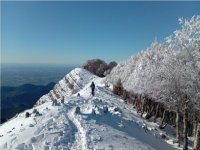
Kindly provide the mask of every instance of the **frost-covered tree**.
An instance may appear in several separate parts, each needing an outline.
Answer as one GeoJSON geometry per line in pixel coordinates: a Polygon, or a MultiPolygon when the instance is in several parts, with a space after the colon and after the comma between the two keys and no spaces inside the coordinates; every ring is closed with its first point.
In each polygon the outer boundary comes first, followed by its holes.
{"type": "MultiPolygon", "coordinates": [[[[195,16],[190,19],[191,20],[187,20],[181,19],[179,20],[182,27],[181,29],[174,32],[174,34],[167,38],[168,47],[174,51],[176,60],[174,62],[178,63],[179,65],[172,64],[175,66],[174,69],[179,68],[180,75],[178,76],[179,78],[175,80],[180,84],[179,91],[188,97],[186,101],[193,105],[194,109],[198,111],[200,107],[199,103],[200,99],[199,100],[200,88],[200,69],[199,65],[200,61],[200,16],[195,16]]],[[[187,149],[187,119],[184,123],[184,149],[187,149]]],[[[184,117],[188,116],[189,115],[184,113],[184,117]]],[[[181,101],[185,100],[183,98],[179,100],[181,101]]],[[[184,111],[185,111],[189,108],[185,108],[184,111]]]]}
{"type": "Polygon", "coordinates": [[[196,129],[194,149],[198,149],[200,144],[199,141],[199,124],[200,118],[197,117],[200,116],[200,16],[194,16],[189,20],[183,19],[179,19],[182,28],[174,32],[171,36],[167,37],[165,42],[161,44],[155,41],[147,50],[141,52],[135,56],[133,56],[127,60],[119,63],[111,72],[106,79],[115,84],[116,84],[118,80],[121,80],[124,90],[135,92],[133,93],[143,94],[154,99],[154,101],[158,102],[164,105],[166,109],[176,111],[176,120],[177,136],[177,140],[180,144],[180,134],[179,130],[180,122],[180,115],[184,115],[184,132],[184,149],[187,149],[187,128],[188,116],[193,116],[191,115],[196,114],[196,129]]]}

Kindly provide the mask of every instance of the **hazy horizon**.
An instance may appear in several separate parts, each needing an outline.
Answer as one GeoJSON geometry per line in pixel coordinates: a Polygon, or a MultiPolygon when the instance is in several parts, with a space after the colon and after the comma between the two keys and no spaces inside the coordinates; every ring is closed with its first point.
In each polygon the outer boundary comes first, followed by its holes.
{"type": "Polygon", "coordinates": [[[57,63],[58,64],[54,63],[55,64],[51,63],[20,63],[18,62],[14,63],[16,62],[13,62],[9,63],[0,63],[1,66],[8,65],[23,65],[21,66],[26,65],[40,65],[38,66],[43,65],[51,65],[49,66],[53,65],[51,66],[56,65],[54,66],[59,65],[57,66],[61,65],[74,66],[80,66],[83,64],[63,64],[65,63],[61,64],[57,63]]]}
{"type": "Polygon", "coordinates": [[[56,83],[60,80],[68,73],[72,70],[77,67],[81,67],[78,65],[64,65],[52,64],[54,65],[46,64],[4,64],[2,65],[1,66],[1,86],[20,86],[24,84],[44,85],[46,85],[52,82],[56,83]]]}

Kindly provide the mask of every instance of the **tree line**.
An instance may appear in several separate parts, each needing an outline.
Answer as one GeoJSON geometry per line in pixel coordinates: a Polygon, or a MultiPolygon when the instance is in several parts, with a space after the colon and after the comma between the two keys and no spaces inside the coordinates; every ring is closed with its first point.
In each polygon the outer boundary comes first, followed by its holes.
{"type": "Polygon", "coordinates": [[[181,141],[183,141],[183,149],[188,150],[188,136],[194,136],[193,146],[193,150],[197,150],[200,149],[200,16],[194,16],[189,20],[181,18],[179,21],[181,28],[165,39],[164,43],[160,43],[155,40],[146,51],[143,51],[125,61],[119,63],[110,73],[107,77],[107,80],[114,84],[113,89],[114,93],[123,97],[126,102],[134,105],[137,110],[141,115],[145,112],[147,113],[146,117],[147,119],[154,117],[155,122],[158,117],[162,118],[160,128],[164,128],[166,124],[172,124],[176,129],[176,141],[180,147],[181,141]]]}

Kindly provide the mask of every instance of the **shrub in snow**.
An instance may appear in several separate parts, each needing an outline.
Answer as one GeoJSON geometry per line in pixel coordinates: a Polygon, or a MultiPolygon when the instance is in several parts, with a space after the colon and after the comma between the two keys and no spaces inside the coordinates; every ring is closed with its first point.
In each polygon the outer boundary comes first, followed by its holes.
{"type": "Polygon", "coordinates": [[[120,108],[119,107],[115,107],[114,110],[116,112],[121,112],[120,108]]]}
{"type": "Polygon", "coordinates": [[[113,93],[120,96],[124,93],[123,92],[124,88],[123,88],[121,80],[119,79],[117,83],[113,86],[113,93]]]}
{"type": "Polygon", "coordinates": [[[64,104],[64,99],[61,99],[61,103],[64,104]]]}
{"type": "Polygon", "coordinates": [[[161,133],[160,135],[162,139],[166,139],[167,137],[165,134],[161,133]]]}
{"type": "Polygon", "coordinates": [[[57,101],[58,100],[54,99],[52,105],[52,106],[56,106],[57,105],[57,101]]]}
{"type": "Polygon", "coordinates": [[[30,113],[28,112],[25,113],[25,118],[26,118],[30,117],[30,113]]]}
{"type": "Polygon", "coordinates": [[[43,115],[41,114],[37,111],[35,114],[35,117],[43,115]]]}
{"type": "Polygon", "coordinates": [[[105,87],[109,88],[110,86],[110,85],[107,81],[105,82],[104,83],[105,87]]]}
{"type": "Polygon", "coordinates": [[[75,110],[75,113],[78,114],[80,113],[80,107],[78,105],[75,110]]]}
{"type": "Polygon", "coordinates": [[[95,109],[92,109],[92,113],[91,114],[95,115],[96,114],[95,109]]]}
{"type": "Polygon", "coordinates": [[[103,112],[106,113],[108,113],[108,107],[106,106],[103,107],[103,112]]]}
{"type": "Polygon", "coordinates": [[[38,112],[37,109],[34,109],[32,113],[37,113],[38,112]]]}
{"type": "Polygon", "coordinates": [[[63,136],[63,131],[60,131],[60,136],[63,136]]]}

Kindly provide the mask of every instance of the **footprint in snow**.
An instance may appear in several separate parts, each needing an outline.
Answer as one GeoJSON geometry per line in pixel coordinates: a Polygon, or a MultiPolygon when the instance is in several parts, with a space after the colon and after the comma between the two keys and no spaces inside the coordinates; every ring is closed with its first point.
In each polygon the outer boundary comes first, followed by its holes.
{"type": "Polygon", "coordinates": [[[31,144],[27,145],[24,143],[20,144],[15,148],[18,150],[33,150],[33,146],[31,144]]]}
{"type": "Polygon", "coordinates": [[[14,136],[16,134],[12,134],[9,136],[14,136]]]}
{"type": "Polygon", "coordinates": [[[30,143],[35,143],[37,141],[35,137],[33,137],[30,139],[30,143]]]}
{"type": "Polygon", "coordinates": [[[33,124],[29,124],[29,127],[34,127],[34,125],[33,124]]]}
{"type": "Polygon", "coordinates": [[[16,148],[18,150],[24,150],[25,146],[25,143],[21,143],[23,144],[19,144],[16,148]]]}
{"type": "Polygon", "coordinates": [[[6,142],[3,147],[6,149],[8,144],[6,143],[8,142],[6,142]]]}
{"type": "Polygon", "coordinates": [[[46,145],[50,145],[50,142],[45,141],[44,144],[46,145]]]}
{"type": "Polygon", "coordinates": [[[51,149],[48,145],[44,145],[44,150],[50,150],[51,149]]]}
{"type": "Polygon", "coordinates": [[[44,138],[44,134],[42,134],[35,137],[33,137],[30,139],[30,143],[35,143],[42,140],[44,138]]]}
{"type": "Polygon", "coordinates": [[[6,133],[11,133],[13,131],[9,131],[6,133]]]}
{"type": "Polygon", "coordinates": [[[23,132],[25,129],[26,128],[22,128],[21,127],[20,132],[23,132]]]}

